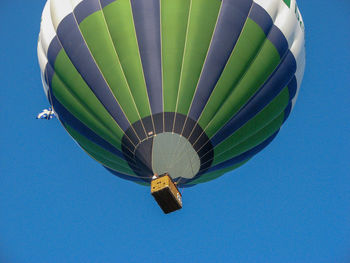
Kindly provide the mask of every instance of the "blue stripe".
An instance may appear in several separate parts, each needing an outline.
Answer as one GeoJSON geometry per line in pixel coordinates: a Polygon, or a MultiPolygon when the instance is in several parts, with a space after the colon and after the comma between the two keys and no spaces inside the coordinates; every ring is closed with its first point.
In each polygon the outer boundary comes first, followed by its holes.
{"type": "Polygon", "coordinates": [[[121,108],[117,102],[114,96],[100,72],[87,46],[72,13],[68,15],[65,17],[59,25],[57,30],[57,34],[62,45],[68,56],[84,80],[98,99],[103,105],[124,132],[130,125],[121,108]]]}
{"type": "Polygon", "coordinates": [[[280,56],[282,58],[287,51],[288,49],[288,42],[287,40],[279,28],[275,26],[273,20],[263,7],[255,3],[254,3],[251,11],[249,15],[249,19],[250,18],[259,25],[264,32],[267,37],[277,49],[280,56]]]}
{"type": "Polygon", "coordinates": [[[288,85],[289,94],[290,100],[294,99],[295,96],[297,91],[297,81],[295,75],[291,80],[288,85]]]}
{"type": "Polygon", "coordinates": [[[100,0],[102,8],[103,8],[112,3],[116,1],[117,0],[100,0]]]}
{"type": "Polygon", "coordinates": [[[78,4],[74,10],[74,14],[76,18],[78,24],[80,24],[85,18],[94,13],[102,9],[101,8],[99,1],[93,0],[83,0],[82,2],[78,4]]]}
{"type": "Polygon", "coordinates": [[[292,101],[294,98],[296,94],[297,90],[297,81],[295,75],[291,80],[288,85],[289,95],[289,103],[284,112],[284,119],[283,123],[287,120],[291,112],[292,108],[292,101]]]}
{"type": "Polygon", "coordinates": [[[59,53],[62,49],[62,46],[57,36],[55,36],[51,42],[49,46],[48,51],[47,58],[50,64],[54,67],[54,64],[59,53]]]}
{"type": "MultiPolygon", "coordinates": [[[[223,162],[212,167],[205,173],[208,173],[213,172],[222,169],[232,166],[249,159],[261,151],[270,144],[277,135],[279,131],[279,130],[276,132],[271,136],[263,142],[257,146],[251,149],[240,155],[223,162]]],[[[202,174],[201,172],[195,177],[197,178],[202,174]]]]}
{"type": "MultiPolygon", "coordinates": [[[[48,62],[45,69],[45,79],[46,83],[50,89],[53,77],[55,73],[53,69],[56,59],[59,53],[62,49],[61,43],[59,41],[57,36],[55,36],[51,42],[48,49],[48,53],[47,56],[48,62]]],[[[50,102],[52,106],[52,102],[50,100],[50,102]]]]}
{"type": "Polygon", "coordinates": [[[288,44],[288,42],[284,35],[279,28],[274,25],[273,26],[267,37],[273,44],[276,48],[281,58],[282,58],[287,51],[289,47],[288,44]]]}
{"type": "Polygon", "coordinates": [[[153,114],[159,113],[163,112],[162,71],[161,66],[161,44],[160,21],[160,7],[159,0],[131,0],[132,10],[141,59],[142,64],[151,108],[153,114]]]}
{"type": "Polygon", "coordinates": [[[261,28],[267,37],[273,25],[273,20],[265,10],[264,8],[263,8],[259,5],[255,3],[253,3],[252,8],[250,12],[249,17],[251,19],[261,27],[261,28]]]}
{"type": "Polygon", "coordinates": [[[289,103],[285,110],[284,111],[284,118],[283,123],[287,120],[291,112],[292,108],[292,104],[290,101],[289,103]]]}
{"type": "Polygon", "coordinates": [[[246,123],[258,113],[272,101],[288,84],[293,77],[296,71],[297,66],[296,61],[293,54],[289,50],[282,61],[266,82],[264,84],[244,106],[240,110],[237,114],[230,119],[230,121],[225,124],[223,128],[219,130],[211,140],[214,147],[223,141],[231,135],[246,123]]]}
{"type": "Polygon", "coordinates": [[[123,153],[99,136],[85,125],[67,110],[58,100],[53,94],[50,87],[50,98],[54,109],[63,125],[67,124],[78,132],[92,142],[117,156],[123,160],[125,160],[123,153]]]}
{"type": "Polygon", "coordinates": [[[193,101],[189,114],[192,119],[197,120],[202,112],[219,79],[236,44],[247,18],[252,4],[252,0],[223,0],[210,48],[204,66],[193,101]]]}
{"type": "Polygon", "coordinates": [[[47,84],[49,87],[50,88],[52,81],[53,77],[55,73],[50,63],[48,63],[45,70],[45,77],[47,84]]]}
{"type": "Polygon", "coordinates": [[[255,3],[254,2],[252,9],[252,10],[249,15],[250,18],[259,25],[264,32],[267,37],[272,43],[278,51],[279,54],[281,58],[282,58],[287,51],[288,49],[288,42],[281,30],[273,24],[273,21],[269,14],[266,11],[266,10],[259,5],[255,3]]]}

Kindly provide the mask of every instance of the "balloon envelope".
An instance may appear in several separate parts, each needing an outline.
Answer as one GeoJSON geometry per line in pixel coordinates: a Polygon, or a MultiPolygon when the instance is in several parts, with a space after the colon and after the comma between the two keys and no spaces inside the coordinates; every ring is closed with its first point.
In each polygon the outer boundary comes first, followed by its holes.
{"type": "Polygon", "coordinates": [[[123,178],[148,185],[153,174],[169,173],[179,185],[188,186],[214,179],[244,164],[273,140],[294,106],[303,75],[305,66],[304,25],[295,0],[48,0],[44,8],[38,45],[38,54],[44,89],[49,101],[63,126],[87,153],[113,173],[123,178]]]}

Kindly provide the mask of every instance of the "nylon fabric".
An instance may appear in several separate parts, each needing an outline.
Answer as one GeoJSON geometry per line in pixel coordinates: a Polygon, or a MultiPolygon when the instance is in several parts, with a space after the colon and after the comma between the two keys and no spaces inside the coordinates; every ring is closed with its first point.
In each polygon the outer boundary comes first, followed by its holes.
{"type": "Polygon", "coordinates": [[[295,0],[62,0],[48,0],[43,11],[38,47],[38,55],[44,91],[59,120],[67,131],[86,153],[118,177],[148,186],[154,173],[171,172],[174,180],[182,187],[188,187],[213,180],[241,166],[270,144],[279,132],[281,127],[290,115],[298,95],[305,67],[305,47],[304,24],[295,0]]]}

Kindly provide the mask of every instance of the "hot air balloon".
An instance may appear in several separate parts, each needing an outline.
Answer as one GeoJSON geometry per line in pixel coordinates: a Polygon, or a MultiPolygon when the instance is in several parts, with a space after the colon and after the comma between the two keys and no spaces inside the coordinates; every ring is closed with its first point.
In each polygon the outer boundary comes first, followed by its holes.
{"type": "Polygon", "coordinates": [[[38,46],[38,56],[45,93],[57,117],[69,134],[88,154],[114,174],[122,178],[146,185],[150,184],[154,175],[168,174],[174,185],[186,187],[212,180],[241,166],[263,149],[274,139],[294,106],[301,83],[305,66],[304,24],[295,0],[48,0],[43,11],[38,46]]]}

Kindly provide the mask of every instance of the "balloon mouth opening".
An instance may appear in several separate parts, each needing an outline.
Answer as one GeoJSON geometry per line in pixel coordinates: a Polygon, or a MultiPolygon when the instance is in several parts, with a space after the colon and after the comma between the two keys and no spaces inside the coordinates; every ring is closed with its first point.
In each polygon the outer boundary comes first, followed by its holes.
{"type": "Polygon", "coordinates": [[[164,112],[158,114],[152,115],[142,119],[132,124],[125,133],[122,140],[122,147],[123,153],[129,165],[138,176],[151,179],[154,174],[159,174],[168,173],[176,181],[187,182],[194,179],[199,175],[204,173],[208,170],[212,163],[214,154],[212,145],[207,135],[197,122],[185,115],[172,112],[164,112]]]}

